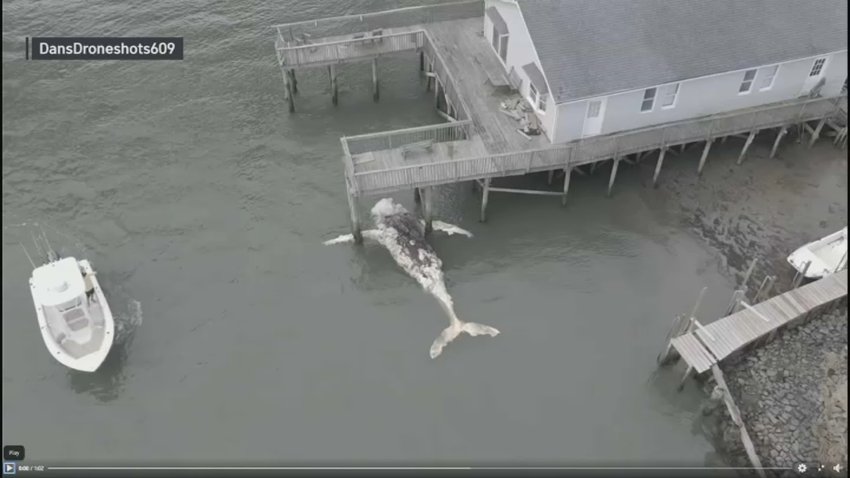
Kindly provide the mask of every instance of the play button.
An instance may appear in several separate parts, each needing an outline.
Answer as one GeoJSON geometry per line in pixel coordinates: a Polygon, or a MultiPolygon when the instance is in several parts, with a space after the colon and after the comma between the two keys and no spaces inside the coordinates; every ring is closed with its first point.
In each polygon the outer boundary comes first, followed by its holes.
{"type": "Polygon", "coordinates": [[[12,462],[13,463],[5,462],[4,461],[4,465],[3,474],[6,475],[15,474],[16,472],[16,463],[12,462]]]}

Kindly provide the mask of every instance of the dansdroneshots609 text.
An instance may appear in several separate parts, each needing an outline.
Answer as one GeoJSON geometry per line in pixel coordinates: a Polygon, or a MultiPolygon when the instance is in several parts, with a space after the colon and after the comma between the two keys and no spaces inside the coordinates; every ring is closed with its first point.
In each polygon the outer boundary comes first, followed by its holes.
{"type": "Polygon", "coordinates": [[[71,37],[34,37],[32,41],[32,59],[37,60],[183,60],[183,37],[107,37],[93,38],[71,37]]]}

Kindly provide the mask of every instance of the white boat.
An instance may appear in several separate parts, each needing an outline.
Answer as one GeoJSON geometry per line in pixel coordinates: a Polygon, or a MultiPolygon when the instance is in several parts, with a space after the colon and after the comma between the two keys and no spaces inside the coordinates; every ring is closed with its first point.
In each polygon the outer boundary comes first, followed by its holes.
{"type": "Polygon", "coordinates": [[[842,269],[847,266],[847,236],[848,228],[844,227],[843,229],[820,239],[807,244],[801,247],[788,256],[787,260],[796,270],[808,279],[817,279],[842,269]]]}
{"type": "Polygon", "coordinates": [[[72,369],[88,372],[95,372],[104,361],[112,345],[114,336],[114,323],[112,314],[100,285],[89,262],[69,257],[50,262],[34,269],[30,282],[30,286],[42,336],[45,343],[52,356],[62,364],[72,369]],[[83,272],[90,275],[94,291],[90,300],[86,296],[86,286],[83,272]]]}

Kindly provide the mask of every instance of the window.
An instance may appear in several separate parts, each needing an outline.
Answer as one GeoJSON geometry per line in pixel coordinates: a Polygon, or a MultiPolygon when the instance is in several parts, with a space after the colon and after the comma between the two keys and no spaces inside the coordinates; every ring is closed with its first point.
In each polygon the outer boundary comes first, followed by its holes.
{"type": "Polygon", "coordinates": [[[499,53],[501,58],[503,62],[506,62],[507,57],[508,45],[508,40],[509,36],[507,34],[500,37],[500,46],[499,53]]]}
{"type": "Polygon", "coordinates": [[[661,97],[660,104],[663,109],[668,109],[674,107],[676,101],[677,95],[679,88],[679,83],[675,83],[677,84],[667,85],[661,88],[661,97]]]}
{"type": "Polygon", "coordinates": [[[529,83],[529,96],[528,98],[533,107],[537,110],[541,112],[546,112],[546,104],[547,94],[540,94],[538,90],[534,87],[533,83],[529,83]]]}
{"type": "Polygon", "coordinates": [[[809,76],[814,77],[819,76],[822,72],[827,58],[817,58],[814,62],[811,70],[809,76]]]}
{"type": "Polygon", "coordinates": [[[753,69],[754,70],[747,70],[744,75],[744,77],[739,89],[739,94],[745,94],[750,92],[752,88],[752,83],[755,78],[757,70],[753,69]]]}
{"type": "Polygon", "coordinates": [[[763,69],[760,84],[760,91],[769,90],[772,86],[779,67],[778,65],[774,65],[763,69]]]}
{"type": "Polygon", "coordinates": [[[506,62],[509,35],[507,33],[503,34],[500,34],[497,28],[494,26],[492,34],[492,45],[494,49],[502,60],[504,62],[506,62]]]}
{"type": "Polygon", "coordinates": [[[547,95],[545,94],[543,95],[538,95],[538,108],[541,112],[545,112],[546,110],[546,105],[547,95]]]}
{"type": "Polygon", "coordinates": [[[589,104],[587,114],[587,118],[596,118],[599,116],[601,109],[601,101],[591,101],[589,104]]]}
{"type": "Polygon", "coordinates": [[[645,92],[641,107],[641,112],[647,112],[652,111],[654,104],[655,97],[656,93],[656,88],[647,88],[645,92]]]}

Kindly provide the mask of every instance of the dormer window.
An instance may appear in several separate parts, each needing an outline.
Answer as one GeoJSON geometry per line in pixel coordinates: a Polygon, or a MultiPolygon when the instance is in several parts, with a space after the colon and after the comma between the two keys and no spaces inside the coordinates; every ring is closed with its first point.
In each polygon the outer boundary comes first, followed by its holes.
{"type": "Polygon", "coordinates": [[[529,83],[529,96],[528,98],[535,110],[542,112],[546,112],[546,104],[547,96],[546,94],[542,94],[534,87],[533,83],[529,83]]]}
{"type": "Polygon", "coordinates": [[[540,113],[545,113],[547,100],[549,94],[545,79],[543,75],[534,63],[530,63],[522,67],[529,79],[528,99],[534,110],[540,113]]]}

